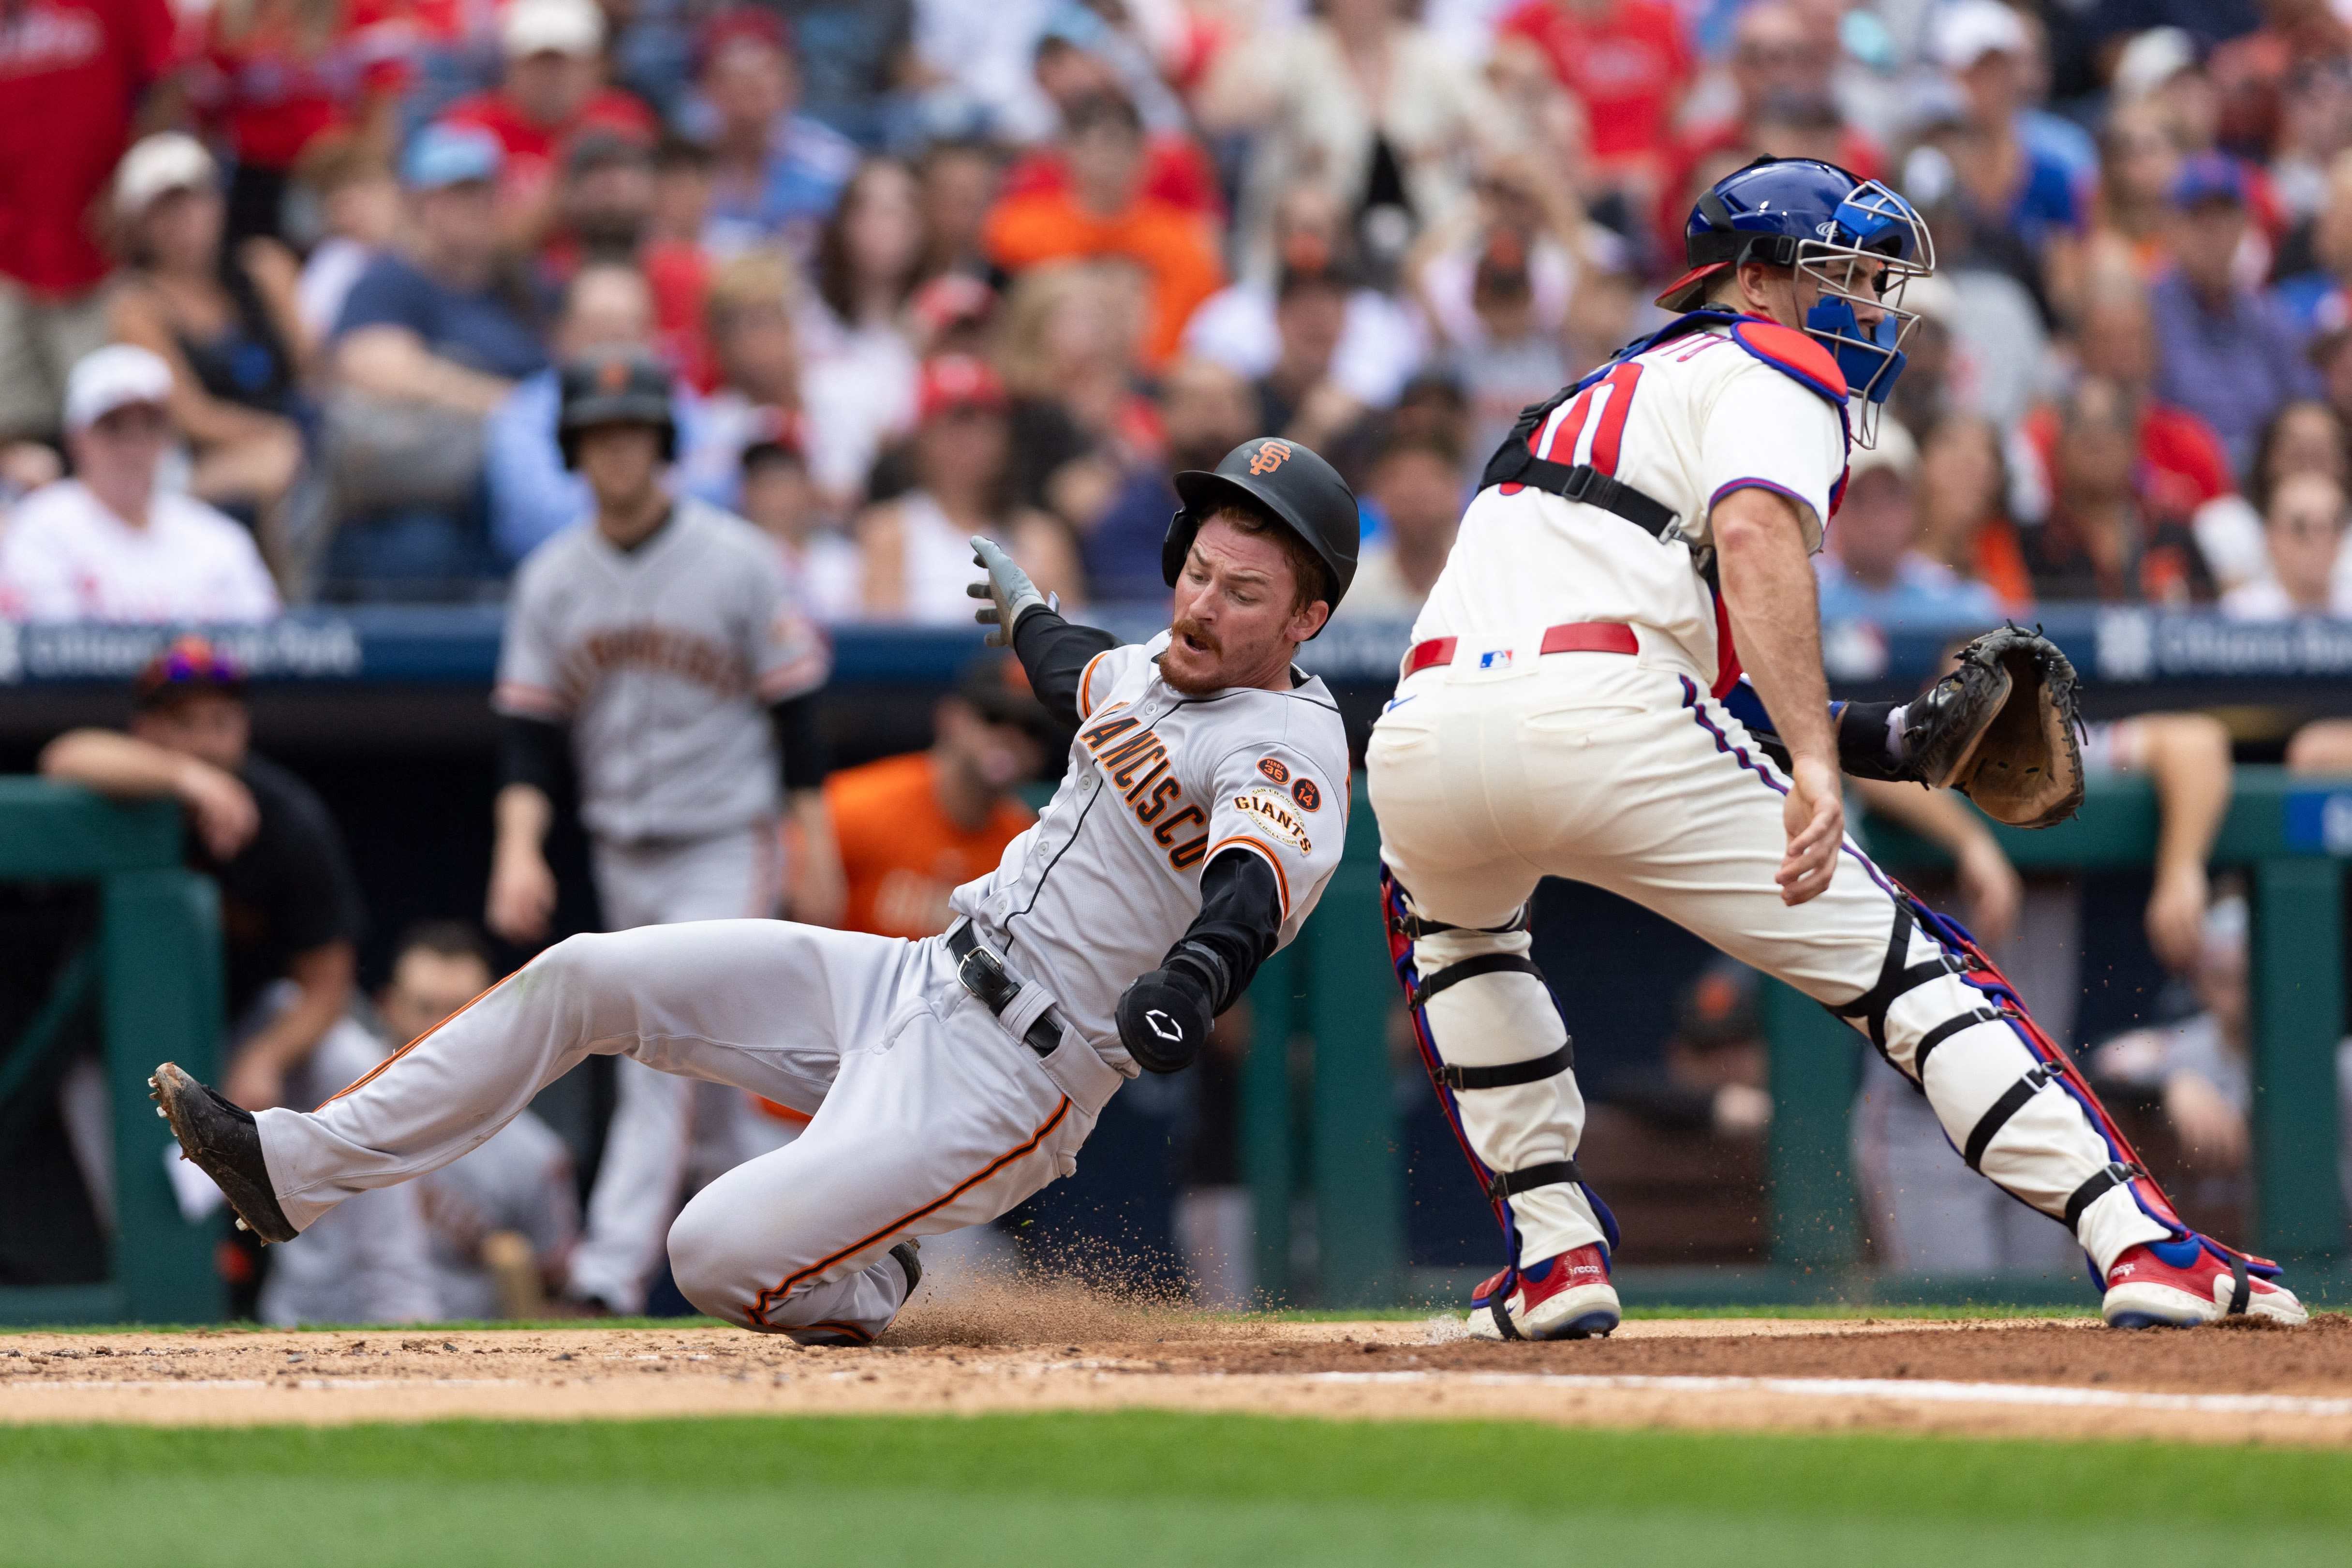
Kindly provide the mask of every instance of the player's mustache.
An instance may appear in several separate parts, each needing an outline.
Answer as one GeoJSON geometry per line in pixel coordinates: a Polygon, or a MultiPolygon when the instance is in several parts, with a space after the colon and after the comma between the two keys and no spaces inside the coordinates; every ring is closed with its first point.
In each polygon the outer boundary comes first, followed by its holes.
{"type": "Polygon", "coordinates": [[[1171,629],[1176,635],[1191,638],[1213,654],[1223,654],[1222,643],[1204,623],[1190,617],[1182,617],[1173,621],[1171,629]]]}

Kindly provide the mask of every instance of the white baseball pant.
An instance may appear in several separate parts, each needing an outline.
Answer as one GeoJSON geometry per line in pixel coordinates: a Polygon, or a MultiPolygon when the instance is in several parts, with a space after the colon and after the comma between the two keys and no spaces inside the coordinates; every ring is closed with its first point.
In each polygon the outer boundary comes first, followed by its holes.
{"type": "MultiPolygon", "coordinates": [[[[661,1258],[663,1239],[691,1175],[710,1179],[755,1152],[746,1142],[748,1107],[729,1089],[658,1073],[624,1057],[616,1065],[614,1103],[580,1241],[572,1257],[566,1290],[576,1299],[594,1298],[626,1314],[640,1311],[661,1258]]],[[[765,821],[707,838],[635,845],[593,844],[592,865],[608,931],[654,925],[772,915],[779,899],[775,825],[765,821]]]]}
{"type": "Polygon", "coordinates": [[[257,1120],[271,1184],[289,1219],[301,1228],[353,1194],[423,1175],[478,1146],[522,1110],[540,1089],[592,1055],[619,1055],[649,1069],[743,1089],[813,1114],[793,1143],[730,1170],[690,1200],[668,1232],[669,1258],[681,1291],[701,1310],[755,1330],[841,1333],[862,1341],[886,1329],[904,1301],[904,1275],[887,1250],[899,1241],[989,1221],[1076,1166],[1075,1155],[1122,1075],[1073,1032],[1043,1060],[1017,1037],[1054,999],[1032,981],[999,1019],[961,987],[940,938],[918,942],[771,921],[725,921],[573,937],[548,951],[311,1115],[273,1109],[257,1120]]]}
{"type": "MultiPolygon", "coordinates": [[[[1937,963],[1943,949],[1905,918],[1885,877],[1849,839],[1828,889],[1802,906],[1783,907],[1773,878],[1785,851],[1785,779],[1708,691],[1707,679],[1645,631],[1643,654],[1538,654],[1538,637],[1461,639],[1453,662],[1412,675],[1375,726],[1368,752],[1368,785],[1382,830],[1384,860],[1420,918],[1458,928],[1416,941],[1415,963],[1422,978],[1480,954],[1526,954],[1525,933],[1478,930],[1508,926],[1544,875],[1559,875],[1613,891],[1674,920],[1730,954],[1832,1006],[1872,994],[1885,975],[1937,963]]],[[[1956,1146],[1991,1125],[1978,1169],[2007,1191],[2053,1217],[2110,1163],[2105,1140],[2062,1087],[2032,1078],[2039,1059],[1956,973],[1901,985],[1884,1008],[1881,1047],[1893,1066],[1916,1081],[1918,1050],[1928,1041],[1926,1098],[1956,1146]],[[1986,1114],[2029,1080],[2035,1091],[1999,1116],[1986,1114]]],[[[1540,1058],[1559,1047],[1563,1030],[1538,976],[1505,967],[1465,978],[1430,998],[1425,1017],[1441,1056],[1453,1066],[1497,1067],[1540,1058]]],[[[1570,1071],[1531,1082],[1458,1093],[1466,1132],[1480,1159],[1499,1173],[1574,1156],[1584,1117],[1570,1071]]],[[[1528,1262],[1603,1239],[1580,1186],[1553,1183],[1509,1198],[1528,1262]]],[[[2103,1271],[2126,1247],[2168,1236],[2122,1185],[2109,1186],[2083,1209],[2074,1234],[2103,1271]]]]}

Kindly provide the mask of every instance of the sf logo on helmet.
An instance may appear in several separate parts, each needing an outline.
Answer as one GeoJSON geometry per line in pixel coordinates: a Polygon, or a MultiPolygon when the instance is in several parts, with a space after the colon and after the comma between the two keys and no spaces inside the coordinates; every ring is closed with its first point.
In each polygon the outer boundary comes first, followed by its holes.
{"type": "Polygon", "coordinates": [[[1255,477],[1273,473],[1293,455],[1293,447],[1287,443],[1278,439],[1268,439],[1263,443],[1249,461],[1249,472],[1255,477]]]}
{"type": "Polygon", "coordinates": [[[1157,1008],[1146,1011],[1144,1021],[1158,1038],[1175,1043],[1181,1043],[1185,1037],[1181,1025],[1167,1013],[1157,1008]]]}

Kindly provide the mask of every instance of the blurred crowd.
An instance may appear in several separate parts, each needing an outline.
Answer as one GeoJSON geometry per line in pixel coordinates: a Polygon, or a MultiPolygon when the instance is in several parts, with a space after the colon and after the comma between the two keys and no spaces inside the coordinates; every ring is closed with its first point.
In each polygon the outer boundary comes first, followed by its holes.
{"type": "Polygon", "coordinates": [[[627,346],[656,353],[677,377],[678,486],[767,530],[821,619],[961,619],[965,535],[992,533],[1067,602],[1151,599],[1173,473],[1255,434],[1286,434],[1331,456],[1363,496],[1369,563],[1349,614],[1409,614],[1442,563],[1459,502],[1513,416],[1651,324],[1696,192],[1759,154],[1821,156],[1894,185],[1928,215],[1940,253],[1889,423],[1822,559],[1825,615],[1881,627],[1973,623],[2055,599],[2209,605],[2249,618],[2333,613],[2352,603],[2352,563],[2341,555],[2352,389],[2352,31],[2320,0],[17,0],[0,17],[0,611],[15,618],[238,621],[314,600],[496,600],[519,560],[587,508],[552,431],[559,370],[580,354],[627,346]]]}

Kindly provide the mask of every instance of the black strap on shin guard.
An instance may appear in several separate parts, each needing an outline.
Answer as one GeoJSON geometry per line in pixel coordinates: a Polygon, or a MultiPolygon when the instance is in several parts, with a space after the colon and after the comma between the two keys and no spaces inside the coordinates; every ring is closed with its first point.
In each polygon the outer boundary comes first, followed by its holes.
{"type": "Polygon", "coordinates": [[[1935,958],[1916,965],[1906,965],[1914,921],[1908,903],[1897,900],[1887,953],[1875,985],[1844,1005],[1824,1005],[1832,1015],[1844,1019],[1864,1018],[1873,1044],[1885,1052],[1885,1015],[1894,1001],[1903,994],[1935,979],[1966,973],[1965,963],[1939,951],[1935,958]]]}
{"type": "Polygon", "coordinates": [[[1389,922],[1391,930],[1411,941],[1417,941],[1425,936],[1444,932],[1468,930],[1479,934],[1498,935],[1526,931],[1531,928],[1532,908],[1531,903],[1522,905],[1510,921],[1493,928],[1465,928],[1407,912],[1392,915],[1389,922]]]}
{"type": "Polygon", "coordinates": [[[1517,953],[1491,952],[1472,956],[1441,969],[1421,980],[1409,995],[1408,1005],[1414,1009],[1423,1008],[1433,996],[1461,982],[1485,974],[1509,972],[1524,973],[1535,976],[1540,984],[1543,980],[1541,969],[1530,959],[1517,953]]]}
{"type": "Polygon", "coordinates": [[[1979,1172],[1982,1159],[1994,1137],[2040,1090],[2059,1076],[2059,1068],[2048,1063],[2032,1068],[2007,1090],[1984,1112],[1969,1135],[1963,1152],[1964,1161],[1970,1170],[1979,1172]]]}
{"type": "Polygon", "coordinates": [[[1925,1069],[1929,1057],[1937,1047],[1955,1035],[1982,1023],[1998,1022],[2001,1016],[1997,1010],[1988,1007],[1976,1009],[1946,1021],[1928,1032],[1915,1048],[1913,1061],[1914,1087],[1924,1092],[1925,1069]]]}
{"type": "Polygon", "coordinates": [[[2242,1315],[2246,1312],[2250,1298],[2250,1283],[2249,1271],[2243,1259],[2233,1251],[2226,1255],[2231,1269],[2233,1281],[2232,1293],[2225,1315],[2242,1315]]]}
{"type": "Polygon", "coordinates": [[[2082,1184],[2067,1198],[2063,1217],[2069,1229],[2079,1234],[2079,1225],[2083,1215],[2091,1204],[2114,1187],[2145,1176],[2147,1173],[2136,1163],[2116,1162],[2103,1168],[2082,1184]]]}
{"type": "MultiPolygon", "coordinates": [[[[1506,1203],[1510,1196],[1539,1186],[1557,1184],[1581,1184],[1580,1170],[1576,1161],[1572,1159],[1541,1163],[1508,1173],[1496,1172],[1487,1185],[1486,1195],[1498,1205],[1506,1203]]],[[[1514,1260],[1488,1302],[1488,1309],[1502,1339],[1516,1342],[1524,1338],[1510,1321],[1507,1301],[1518,1280],[1518,1268],[1514,1260]]]]}
{"type": "Polygon", "coordinates": [[[1574,1065],[1572,1038],[1544,1057],[1517,1062],[1486,1067],[1464,1067],[1447,1063],[1438,1073],[1440,1082],[1455,1090],[1500,1089],[1535,1082],[1570,1069],[1574,1065]]]}

